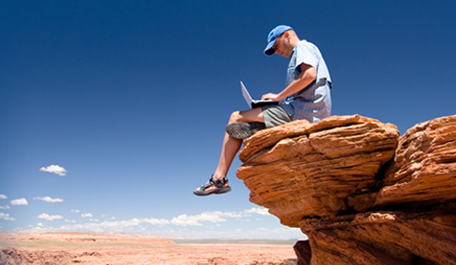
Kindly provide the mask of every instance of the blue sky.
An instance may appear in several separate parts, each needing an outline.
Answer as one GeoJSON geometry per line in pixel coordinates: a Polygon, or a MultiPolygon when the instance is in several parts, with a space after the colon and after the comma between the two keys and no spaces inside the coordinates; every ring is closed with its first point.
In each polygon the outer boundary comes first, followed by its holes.
{"type": "Polygon", "coordinates": [[[202,198],[192,195],[193,189],[204,183],[215,170],[229,113],[247,107],[240,93],[239,81],[243,80],[253,97],[283,89],[287,59],[279,56],[265,57],[263,53],[268,32],[278,24],[288,24],[294,27],[299,37],[317,43],[324,56],[333,79],[333,115],[357,114],[396,124],[402,134],[416,123],[454,114],[456,43],[456,20],[453,15],[456,5],[455,1],[247,1],[243,0],[225,1],[0,1],[0,177],[0,229],[15,231],[30,229],[161,234],[200,238],[267,238],[284,239],[302,236],[301,231],[283,226],[262,208],[249,202],[249,191],[235,175],[235,170],[242,164],[236,159],[228,176],[233,191],[225,195],[202,198]]]}

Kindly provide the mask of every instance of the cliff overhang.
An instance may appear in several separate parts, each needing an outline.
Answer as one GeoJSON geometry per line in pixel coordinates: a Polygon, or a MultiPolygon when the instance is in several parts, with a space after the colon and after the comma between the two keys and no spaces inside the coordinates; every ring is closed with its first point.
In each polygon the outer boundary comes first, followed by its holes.
{"type": "Polygon", "coordinates": [[[243,164],[237,171],[237,175],[249,189],[251,202],[268,208],[270,213],[278,217],[283,225],[300,228],[309,238],[309,242],[300,242],[296,247],[301,264],[456,264],[456,116],[444,117],[418,124],[401,136],[395,125],[383,123],[375,119],[354,115],[350,116],[332,116],[318,122],[296,121],[276,127],[260,131],[246,140],[239,156],[243,164]]]}

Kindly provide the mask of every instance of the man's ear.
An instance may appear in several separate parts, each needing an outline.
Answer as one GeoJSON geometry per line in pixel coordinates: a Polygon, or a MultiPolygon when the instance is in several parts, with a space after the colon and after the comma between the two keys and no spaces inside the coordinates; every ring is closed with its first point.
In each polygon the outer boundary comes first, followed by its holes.
{"type": "Polygon", "coordinates": [[[291,40],[291,35],[290,31],[286,31],[282,34],[284,34],[284,38],[288,41],[290,42],[291,40]]]}

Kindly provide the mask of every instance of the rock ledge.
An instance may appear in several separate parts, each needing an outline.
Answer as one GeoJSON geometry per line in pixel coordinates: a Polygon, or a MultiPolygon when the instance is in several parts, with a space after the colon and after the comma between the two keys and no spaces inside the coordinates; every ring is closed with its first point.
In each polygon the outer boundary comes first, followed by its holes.
{"type": "Polygon", "coordinates": [[[410,129],[401,137],[395,125],[382,123],[377,120],[357,115],[349,116],[333,116],[318,122],[296,121],[280,126],[260,131],[246,140],[239,156],[243,164],[237,171],[237,175],[251,191],[250,200],[254,203],[268,208],[270,213],[277,216],[283,225],[300,228],[309,238],[309,242],[298,242],[295,248],[299,259],[297,264],[456,264],[456,116],[443,117],[419,124],[410,129]]]}

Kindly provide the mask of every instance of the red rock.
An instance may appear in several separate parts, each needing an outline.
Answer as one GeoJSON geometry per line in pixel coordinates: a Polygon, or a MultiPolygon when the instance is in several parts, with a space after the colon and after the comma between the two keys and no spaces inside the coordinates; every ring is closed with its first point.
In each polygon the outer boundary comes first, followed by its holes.
{"type": "Polygon", "coordinates": [[[269,209],[270,213],[276,215],[284,225],[300,228],[309,238],[308,243],[295,245],[299,264],[325,265],[340,264],[376,264],[380,265],[403,264],[456,264],[456,116],[443,117],[416,125],[400,137],[395,125],[381,123],[375,120],[356,115],[354,116],[330,117],[313,124],[301,120],[259,132],[247,139],[239,157],[244,164],[237,170],[237,175],[251,191],[250,200],[269,209]]]}
{"type": "Polygon", "coordinates": [[[237,171],[238,178],[242,179],[251,192],[250,199],[253,203],[269,208],[270,212],[280,218],[282,224],[293,227],[297,227],[300,220],[306,216],[335,216],[341,211],[346,211],[351,208],[347,203],[346,198],[365,190],[373,189],[377,184],[376,174],[384,163],[391,159],[398,141],[399,133],[394,125],[382,123],[376,120],[355,115],[338,117],[334,116],[312,124],[305,121],[298,121],[261,131],[246,140],[245,146],[240,153],[240,158],[244,163],[237,171]]]}
{"type": "Polygon", "coordinates": [[[456,199],[456,116],[452,116],[439,118],[416,125],[407,131],[400,139],[398,147],[395,153],[394,161],[387,170],[382,184],[382,188],[379,193],[375,204],[381,206],[393,204],[415,203],[424,204],[432,204],[451,201],[456,199]]]}

